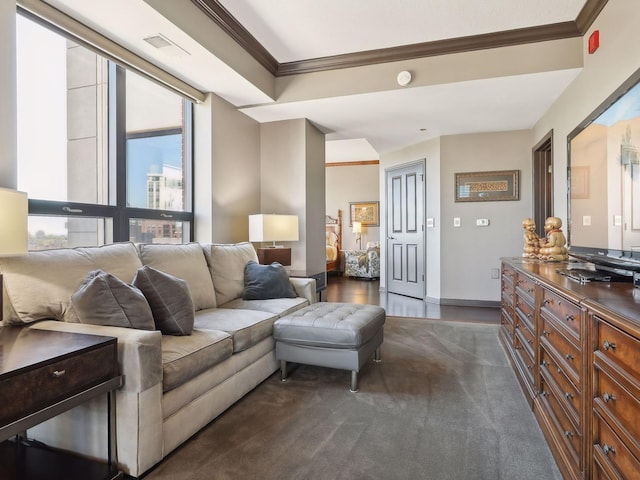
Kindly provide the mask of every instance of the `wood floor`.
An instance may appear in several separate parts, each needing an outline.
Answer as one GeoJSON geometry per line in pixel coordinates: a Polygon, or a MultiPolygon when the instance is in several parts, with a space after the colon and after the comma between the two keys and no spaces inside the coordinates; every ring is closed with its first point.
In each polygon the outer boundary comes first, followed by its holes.
{"type": "Polygon", "coordinates": [[[330,302],[339,302],[380,305],[385,308],[388,316],[395,316],[425,318],[469,322],[500,323],[500,308],[484,307],[468,307],[441,305],[399,295],[379,291],[380,285],[378,281],[352,279],[334,275],[328,275],[327,282],[327,289],[322,298],[330,302]]]}

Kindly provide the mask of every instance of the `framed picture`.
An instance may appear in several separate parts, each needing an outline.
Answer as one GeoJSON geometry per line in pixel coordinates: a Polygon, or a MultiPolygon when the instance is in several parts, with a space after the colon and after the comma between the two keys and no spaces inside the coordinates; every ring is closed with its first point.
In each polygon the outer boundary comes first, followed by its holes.
{"type": "Polygon", "coordinates": [[[363,226],[379,226],[379,201],[373,201],[371,202],[350,202],[350,221],[349,225],[352,226],[354,221],[357,222],[361,222],[363,226]]]}
{"type": "Polygon", "coordinates": [[[519,170],[507,170],[503,171],[495,171],[455,173],[455,202],[505,201],[510,201],[519,200],[519,170]]]}

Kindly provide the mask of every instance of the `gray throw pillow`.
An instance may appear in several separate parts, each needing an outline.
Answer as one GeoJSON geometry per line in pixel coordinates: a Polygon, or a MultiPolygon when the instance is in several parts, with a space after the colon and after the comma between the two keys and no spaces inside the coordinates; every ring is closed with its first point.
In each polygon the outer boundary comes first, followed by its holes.
{"type": "Polygon", "coordinates": [[[166,335],[190,335],[193,329],[195,313],[193,301],[186,281],[148,266],[143,266],[137,271],[132,284],[139,288],[146,298],[151,308],[156,328],[166,335]]]}
{"type": "Polygon", "coordinates": [[[254,261],[249,261],[245,267],[243,300],[260,300],[280,298],[294,298],[297,296],[295,291],[289,280],[288,274],[282,265],[278,262],[274,262],[270,265],[263,265],[259,264],[254,261]]]}
{"type": "Polygon", "coordinates": [[[147,330],[155,330],[154,322],[151,309],[143,293],[137,288],[127,284],[112,274],[99,270],[90,272],[77,291],[71,295],[71,302],[78,318],[81,323],[132,328],[147,330]]]}

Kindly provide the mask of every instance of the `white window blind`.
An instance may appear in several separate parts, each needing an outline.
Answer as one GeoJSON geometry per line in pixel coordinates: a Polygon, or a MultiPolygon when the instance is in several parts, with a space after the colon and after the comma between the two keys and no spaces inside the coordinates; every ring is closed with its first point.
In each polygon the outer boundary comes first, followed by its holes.
{"type": "Polygon", "coordinates": [[[18,11],[34,20],[46,23],[56,28],[66,36],[127,69],[131,69],[144,76],[170,89],[176,93],[196,103],[203,102],[206,98],[206,94],[127,49],[57,9],[39,0],[17,0],[18,11]]]}

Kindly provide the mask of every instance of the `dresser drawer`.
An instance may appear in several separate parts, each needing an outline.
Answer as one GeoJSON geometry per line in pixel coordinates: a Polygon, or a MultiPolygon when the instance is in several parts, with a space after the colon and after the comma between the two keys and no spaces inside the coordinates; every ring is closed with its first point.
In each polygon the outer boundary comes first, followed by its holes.
{"type": "Polygon", "coordinates": [[[541,361],[540,365],[541,373],[550,386],[554,386],[566,410],[576,425],[580,425],[580,416],[582,396],[580,392],[566,376],[562,370],[544,348],[541,351],[541,361]]]}
{"type": "Polygon", "coordinates": [[[556,362],[573,382],[578,388],[582,388],[582,354],[580,349],[571,342],[564,332],[559,329],[554,321],[542,317],[542,323],[541,342],[550,354],[556,357],[556,362]]]}
{"type": "Polygon", "coordinates": [[[541,306],[541,312],[553,317],[574,337],[577,344],[580,344],[581,338],[581,309],[574,303],[546,289],[543,289],[543,296],[541,306]]]}
{"type": "Polygon", "coordinates": [[[516,301],[515,310],[518,316],[526,326],[533,337],[534,327],[534,308],[528,302],[521,298],[516,297],[516,301]]]}
{"type": "Polygon", "coordinates": [[[0,381],[0,424],[4,425],[31,414],[61,400],[100,383],[117,375],[116,342],[44,365],[19,374],[6,377],[0,381]]]}
{"type": "Polygon", "coordinates": [[[640,378],[640,342],[639,340],[604,322],[596,317],[596,336],[597,350],[596,357],[601,356],[623,369],[634,379],[640,378]]]}
{"type": "Polygon", "coordinates": [[[621,440],[609,426],[597,413],[594,418],[596,425],[597,437],[594,443],[594,457],[597,463],[601,464],[605,470],[615,472],[616,476],[613,478],[629,479],[640,478],[640,463],[637,458],[633,455],[621,440]]]}
{"type": "Polygon", "coordinates": [[[541,380],[541,390],[540,397],[545,410],[550,418],[552,424],[556,429],[552,432],[567,455],[566,456],[572,460],[572,470],[579,471],[581,466],[582,446],[583,445],[581,433],[569,418],[563,410],[559,401],[543,377],[541,380]]]}
{"type": "Polygon", "coordinates": [[[501,267],[501,279],[509,281],[513,286],[514,282],[515,272],[514,268],[507,264],[502,262],[501,267]]]}
{"type": "Polygon", "coordinates": [[[512,338],[514,328],[513,325],[513,311],[507,308],[503,305],[501,312],[501,323],[504,327],[508,333],[510,338],[512,338]]]}
{"type": "Polygon", "coordinates": [[[516,294],[524,298],[527,298],[532,304],[534,303],[535,289],[535,284],[533,280],[527,276],[516,272],[515,283],[515,290],[516,294]]]}
{"type": "Polygon", "coordinates": [[[517,330],[515,344],[516,356],[523,370],[526,374],[527,380],[533,392],[534,378],[534,367],[535,363],[533,355],[529,351],[530,347],[523,338],[517,330]]]}
{"type": "Polygon", "coordinates": [[[515,331],[519,336],[522,344],[531,358],[535,358],[534,345],[534,335],[522,321],[520,318],[516,319],[515,331]]]}
{"type": "MultiPolygon", "coordinates": [[[[624,430],[620,434],[631,438],[637,446],[640,446],[640,401],[606,372],[596,367],[595,367],[594,404],[596,410],[602,410],[603,415],[613,420],[612,426],[617,429],[624,430]]],[[[640,456],[640,451],[635,452],[640,456]]]]}

